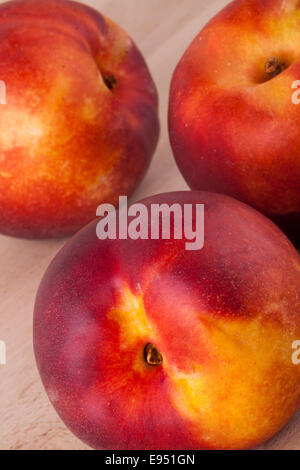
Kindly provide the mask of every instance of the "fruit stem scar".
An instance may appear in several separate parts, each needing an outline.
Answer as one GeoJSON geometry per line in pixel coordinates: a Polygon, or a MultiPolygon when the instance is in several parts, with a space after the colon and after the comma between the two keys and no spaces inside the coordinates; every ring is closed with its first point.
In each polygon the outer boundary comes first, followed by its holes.
{"type": "Polygon", "coordinates": [[[156,366],[161,365],[163,361],[163,357],[159,351],[152,343],[148,343],[145,347],[144,352],[144,357],[147,364],[151,366],[156,366]]]}
{"type": "Polygon", "coordinates": [[[268,75],[272,78],[273,78],[278,75],[287,68],[287,64],[284,62],[280,62],[280,60],[276,57],[271,57],[266,61],[265,66],[265,70],[268,75]]]}
{"type": "Polygon", "coordinates": [[[117,85],[117,81],[114,75],[110,74],[106,75],[103,75],[103,80],[108,89],[112,91],[113,90],[115,89],[117,85]]]}

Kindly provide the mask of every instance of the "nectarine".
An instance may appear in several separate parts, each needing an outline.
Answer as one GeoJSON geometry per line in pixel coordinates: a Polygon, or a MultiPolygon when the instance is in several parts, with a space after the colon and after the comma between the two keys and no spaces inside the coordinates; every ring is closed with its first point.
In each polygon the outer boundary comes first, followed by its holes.
{"type": "Polygon", "coordinates": [[[170,138],[176,161],[189,186],[194,189],[225,193],[251,205],[276,221],[295,243],[300,245],[300,114],[297,85],[300,75],[300,27],[300,0],[235,0],[208,23],[191,44],[178,65],[173,77],[170,95],[169,120],[170,138]]]}
{"type": "Polygon", "coordinates": [[[157,92],[144,60],[129,36],[117,25],[93,9],[82,4],[65,0],[19,0],[0,4],[0,79],[5,88],[6,104],[0,104],[0,232],[21,237],[42,237],[63,236],[75,231],[95,217],[97,205],[104,202],[117,203],[119,194],[130,195],[142,179],[148,167],[157,142],[159,130],[157,107],[157,92]]]}
{"type": "Polygon", "coordinates": [[[140,449],[240,449],[252,447],[269,438],[281,428],[297,409],[300,403],[300,367],[293,363],[294,345],[300,338],[300,258],[291,243],[273,223],[251,208],[226,196],[199,192],[181,192],[155,196],[142,201],[149,209],[152,204],[205,204],[205,244],[203,250],[187,251],[185,239],[155,240],[98,240],[96,233],[97,221],[91,223],[68,242],[49,267],[38,291],[34,315],[34,348],[39,371],[50,400],[65,423],[78,437],[94,448],[135,450],[140,449]]]}

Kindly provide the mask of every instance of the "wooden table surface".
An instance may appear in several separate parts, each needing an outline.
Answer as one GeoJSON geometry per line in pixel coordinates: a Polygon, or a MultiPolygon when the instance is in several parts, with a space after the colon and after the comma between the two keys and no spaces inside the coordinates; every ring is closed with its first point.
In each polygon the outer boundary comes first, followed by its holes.
{"type": "MultiPolygon", "coordinates": [[[[7,354],[6,365],[0,365],[0,449],[48,449],[66,450],[71,449],[87,449],[63,424],[48,401],[37,372],[32,347],[32,316],[35,295],[41,278],[50,261],[63,244],[65,240],[39,241],[29,241],[0,236],[0,339],[6,343],[7,354]]],[[[158,88],[160,97],[160,112],[162,129],[161,138],[151,168],[141,186],[134,196],[134,200],[153,194],[167,191],[188,189],[174,163],[168,139],[167,128],[167,109],[169,85],[172,73],[180,57],[193,38],[207,21],[229,1],[225,0],[93,0],[86,2],[122,25],[135,40],[146,58],[158,88]]],[[[273,440],[260,447],[264,449],[300,449],[300,412],[273,440]]]]}

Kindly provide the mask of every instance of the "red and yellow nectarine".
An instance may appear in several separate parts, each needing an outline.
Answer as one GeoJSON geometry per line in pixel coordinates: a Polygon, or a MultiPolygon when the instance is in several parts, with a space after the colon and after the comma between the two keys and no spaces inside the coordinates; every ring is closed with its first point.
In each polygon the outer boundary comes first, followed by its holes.
{"type": "Polygon", "coordinates": [[[39,288],[34,312],[34,345],[38,368],[50,400],[68,427],[80,438],[95,449],[241,449],[254,446],[269,438],[282,427],[297,409],[300,403],[300,367],[293,364],[293,341],[300,339],[300,259],[294,247],[272,222],[249,207],[226,196],[197,192],[184,192],[155,196],[143,201],[148,208],[152,204],[205,204],[205,245],[201,251],[185,251],[186,240],[98,240],[96,236],[97,221],[90,224],[69,241],[50,266],[39,288]]]}
{"type": "Polygon", "coordinates": [[[65,0],[20,0],[0,4],[0,79],[6,86],[6,104],[0,104],[0,232],[21,237],[39,237],[62,236],[73,232],[95,217],[97,205],[104,202],[117,203],[119,194],[130,195],[142,179],[148,167],[157,142],[159,130],[157,110],[157,92],[144,60],[129,36],[117,25],[96,11],[82,4],[65,0]]]}
{"type": "Polygon", "coordinates": [[[249,204],[269,216],[281,226],[295,243],[300,243],[300,108],[293,96],[297,91],[293,87],[300,78],[300,27],[300,0],[235,0],[208,23],[195,39],[185,53],[174,74],[171,86],[169,116],[170,139],[178,165],[190,188],[225,193],[249,204]]]}

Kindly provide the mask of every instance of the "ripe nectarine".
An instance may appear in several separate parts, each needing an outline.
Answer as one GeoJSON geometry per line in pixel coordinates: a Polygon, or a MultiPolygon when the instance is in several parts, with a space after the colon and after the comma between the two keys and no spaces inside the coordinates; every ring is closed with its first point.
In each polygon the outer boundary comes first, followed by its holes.
{"type": "Polygon", "coordinates": [[[273,223],[251,208],[226,196],[201,192],[180,192],[150,197],[142,202],[148,207],[153,204],[205,204],[205,245],[201,251],[185,250],[186,240],[99,240],[96,235],[97,221],[91,223],[68,242],[49,267],[38,291],[34,316],[34,348],[39,371],[50,400],[65,423],[78,437],[94,448],[135,450],[140,449],[240,449],[252,447],[271,437],[288,421],[300,404],[300,367],[293,363],[293,344],[300,339],[300,258],[291,243],[273,223]]]}
{"type": "Polygon", "coordinates": [[[19,0],[0,4],[0,80],[5,86],[6,104],[0,104],[0,232],[21,237],[42,237],[63,236],[75,231],[95,217],[97,205],[104,202],[117,203],[119,195],[130,195],[142,179],[148,167],[157,142],[159,130],[157,107],[157,92],[144,60],[129,36],[117,25],[93,9],[82,4],[65,0],[19,0]]]}
{"type": "Polygon", "coordinates": [[[208,23],[191,44],[178,65],[173,77],[170,95],[169,120],[170,138],[176,161],[189,186],[193,189],[212,191],[227,194],[251,205],[270,217],[300,246],[300,110],[295,93],[299,95],[296,82],[300,79],[300,27],[300,2],[296,0],[235,0],[208,23]]]}

